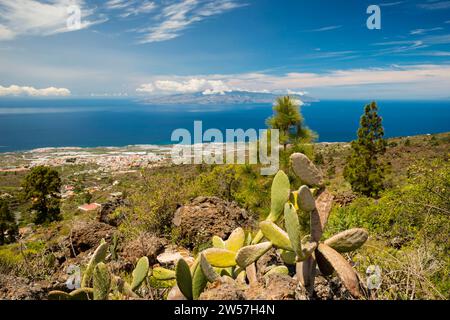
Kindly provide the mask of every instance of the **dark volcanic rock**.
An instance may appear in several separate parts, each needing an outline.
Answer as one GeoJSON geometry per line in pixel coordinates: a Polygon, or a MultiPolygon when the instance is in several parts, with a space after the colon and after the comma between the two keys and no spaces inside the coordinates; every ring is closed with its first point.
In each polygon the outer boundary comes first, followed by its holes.
{"type": "Polygon", "coordinates": [[[112,215],[117,208],[126,204],[123,198],[115,198],[103,204],[98,214],[97,220],[100,222],[108,224],[117,227],[122,221],[124,217],[125,216],[114,216],[112,215]]]}
{"type": "Polygon", "coordinates": [[[0,274],[0,300],[39,300],[46,299],[47,293],[50,289],[50,284],[45,281],[36,282],[34,283],[25,278],[18,277],[0,274]]]}
{"type": "Polygon", "coordinates": [[[132,266],[143,256],[147,256],[151,265],[157,263],[157,256],[164,251],[167,241],[150,234],[146,233],[139,236],[139,237],[131,241],[126,243],[121,249],[120,257],[124,259],[126,263],[132,266]]]}
{"type": "Polygon", "coordinates": [[[352,300],[353,298],[349,291],[344,287],[339,278],[335,277],[330,278],[326,278],[322,276],[318,276],[315,280],[314,291],[314,298],[320,300],[352,300]]]}
{"type": "Polygon", "coordinates": [[[223,281],[217,281],[213,283],[209,283],[206,289],[202,293],[199,298],[199,300],[245,300],[245,297],[243,289],[240,285],[230,278],[227,279],[223,278],[223,281]]]}
{"type": "Polygon", "coordinates": [[[272,248],[259,259],[258,260],[256,264],[257,274],[258,279],[262,279],[264,275],[269,269],[269,267],[279,265],[283,265],[283,263],[281,259],[277,253],[275,248],[272,248]]]}
{"type": "Polygon", "coordinates": [[[92,221],[87,222],[85,221],[80,221],[75,223],[69,236],[68,239],[69,244],[72,255],[74,250],[77,255],[80,253],[96,247],[100,244],[101,239],[110,240],[116,229],[109,225],[100,222],[92,221]]]}
{"type": "Polygon", "coordinates": [[[222,238],[226,238],[236,227],[252,227],[253,221],[245,209],[240,208],[235,202],[228,202],[216,197],[198,197],[188,204],[180,208],[176,211],[173,219],[173,223],[177,230],[180,238],[191,247],[194,247],[195,245],[205,243],[210,240],[214,234],[222,238]]]}
{"type": "Polygon", "coordinates": [[[286,275],[273,274],[266,277],[265,281],[261,282],[254,286],[250,286],[245,292],[246,300],[306,300],[306,291],[292,278],[286,275]]]}

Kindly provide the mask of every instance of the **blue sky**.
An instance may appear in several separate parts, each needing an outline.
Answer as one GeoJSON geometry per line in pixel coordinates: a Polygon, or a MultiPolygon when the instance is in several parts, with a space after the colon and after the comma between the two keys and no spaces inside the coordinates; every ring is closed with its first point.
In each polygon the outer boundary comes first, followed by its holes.
{"type": "Polygon", "coordinates": [[[98,1],[64,0],[0,0],[0,96],[7,97],[16,95],[39,96],[139,96],[184,93],[220,94],[237,90],[274,93],[305,92],[320,99],[437,99],[450,97],[450,0],[392,0],[376,1],[354,0],[278,0],[160,0],[128,1],[120,0],[98,1]],[[381,13],[381,30],[369,30],[366,25],[368,5],[380,5],[381,13]],[[67,19],[73,15],[67,10],[70,6],[81,9],[80,27],[67,29],[67,19]]]}

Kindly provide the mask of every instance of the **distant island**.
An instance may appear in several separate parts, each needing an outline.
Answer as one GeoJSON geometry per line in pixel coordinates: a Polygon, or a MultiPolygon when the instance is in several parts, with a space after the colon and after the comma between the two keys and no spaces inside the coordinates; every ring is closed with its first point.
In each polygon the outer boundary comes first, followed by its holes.
{"type": "MultiPolygon", "coordinates": [[[[225,92],[221,94],[207,94],[199,92],[195,93],[167,95],[163,95],[147,97],[143,101],[148,104],[169,105],[182,105],[186,104],[199,105],[219,105],[252,104],[272,104],[279,95],[274,93],[241,91],[233,91],[229,92],[225,92]]],[[[295,99],[303,103],[318,102],[319,100],[304,94],[293,93],[289,95],[294,99],[295,99]]]]}

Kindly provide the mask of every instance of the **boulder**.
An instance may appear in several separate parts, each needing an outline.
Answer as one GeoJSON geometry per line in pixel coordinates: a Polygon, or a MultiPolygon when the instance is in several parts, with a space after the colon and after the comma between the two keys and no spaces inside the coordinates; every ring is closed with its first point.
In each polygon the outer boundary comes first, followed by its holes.
{"type": "Polygon", "coordinates": [[[273,274],[266,276],[265,281],[261,282],[254,286],[250,286],[245,292],[246,300],[306,300],[306,291],[292,278],[290,276],[278,274],[273,274]]]}
{"type": "Polygon", "coordinates": [[[51,290],[50,283],[45,281],[33,282],[25,278],[18,277],[2,274],[0,274],[0,300],[39,300],[46,299],[48,291],[51,290]]]}
{"type": "Polygon", "coordinates": [[[121,248],[119,256],[132,268],[140,258],[144,256],[148,257],[150,265],[157,264],[157,256],[164,251],[165,245],[167,241],[148,233],[143,233],[135,239],[124,244],[121,248]]]}
{"type": "Polygon", "coordinates": [[[199,298],[199,300],[221,300],[221,301],[225,300],[229,301],[238,300],[245,300],[245,296],[243,286],[239,284],[232,279],[228,277],[222,277],[222,281],[217,281],[213,283],[209,283],[206,288],[202,293],[199,298]]]}
{"type": "Polygon", "coordinates": [[[166,266],[175,265],[179,259],[183,259],[190,265],[196,260],[192,257],[190,252],[186,249],[172,245],[170,245],[165,248],[164,252],[158,255],[157,258],[157,262],[162,265],[166,266]]]}
{"type": "Polygon", "coordinates": [[[253,226],[253,220],[245,209],[240,208],[235,202],[229,202],[216,197],[198,197],[188,204],[178,209],[175,213],[172,221],[182,242],[191,248],[210,241],[214,234],[224,239],[228,237],[235,228],[240,227],[247,228],[253,226]]]}
{"type": "Polygon", "coordinates": [[[124,200],[120,197],[115,197],[110,200],[102,205],[102,206],[98,213],[97,220],[100,222],[108,224],[117,227],[123,221],[124,217],[124,215],[114,216],[113,214],[114,212],[117,208],[126,204],[124,200]]]}
{"type": "Polygon", "coordinates": [[[317,276],[315,280],[314,295],[313,299],[322,300],[352,300],[353,298],[349,291],[344,287],[338,277],[331,277],[326,278],[322,276],[317,276]]]}
{"type": "Polygon", "coordinates": [[[109,225],[100,222],[92,221],[77,221],[74,225],[68,238],[68,244],[71,254],[77,255],[82,252],[95,248],[100,244],[101,239],[110,240],[116,229],[109,225]]]}

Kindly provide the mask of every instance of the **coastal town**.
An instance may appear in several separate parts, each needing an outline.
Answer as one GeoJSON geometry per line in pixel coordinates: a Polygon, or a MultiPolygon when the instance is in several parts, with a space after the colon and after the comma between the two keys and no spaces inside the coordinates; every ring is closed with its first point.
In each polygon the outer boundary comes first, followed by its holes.
{"type": "MultiPolygon", "coordinates": [[[[22,152],[13,152],[1,154],[0,161],[0,172],[15,172],[26,171],[36,166],[49,166],[53,167],[68,166],[87,166],[98,167],[96,172],[108,172],[121,173],[139,168],[147,168],[160,165],[168,161],[171,149],[170,147],[147,145],[149,146],[139,145],[138,146],[116,147],[85,148],[75,147],[49,148],[43,148],[22,152]]],[[[87,173],[95,173],[93,170],[87,173]]]]}

